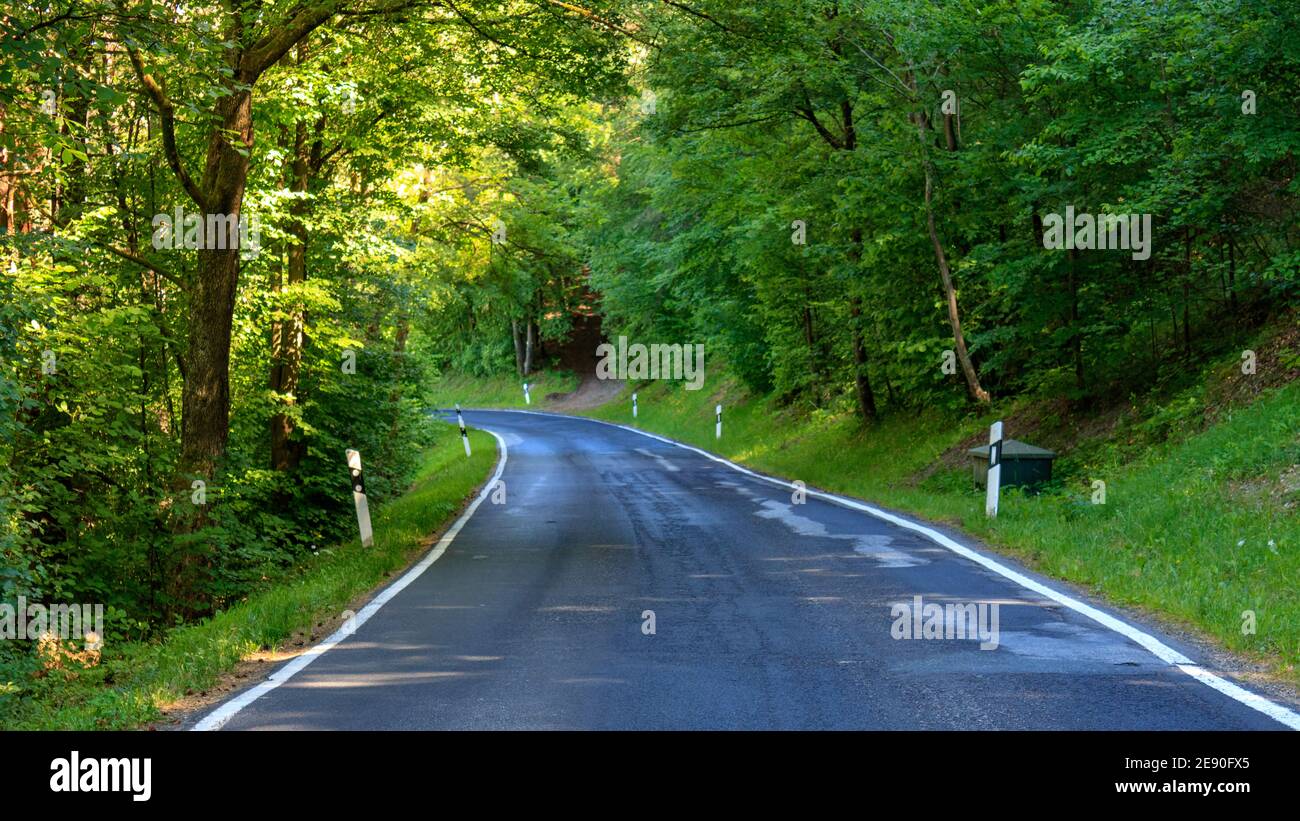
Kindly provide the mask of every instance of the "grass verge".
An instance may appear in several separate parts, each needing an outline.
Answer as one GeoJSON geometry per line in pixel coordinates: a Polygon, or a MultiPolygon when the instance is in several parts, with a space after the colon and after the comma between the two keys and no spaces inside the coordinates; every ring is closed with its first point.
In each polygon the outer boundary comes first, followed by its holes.
{"type": "Polygon", "coordinates": [[[0,729],[131,729],[160,719],[163,706],[213,686],[221,676],[251,654],[277,647],[296,633],[335,616],[358,597],[377,587],[423,552],[431,536],[449,523],[473,490],[484,482],[496,460],[496,442],[489,433],[470,431],[473,457],[465,458],[455,426],[440,426],[435,444],[425,455],[418,475],[409,492],[374,512],[374,546],[362,549],[358,539],[322,550],[291,577],[200,623],[175,629],[159,642],[106,647],[101,663],[86,669],[71,663],[22,684],[0,682],[0,729]]]}
{"type": "Polygon", "coordinates": [[[580,378],[568,371],[541,371],[531,375],[528,380],[531,404],[525,404],[522,386],[524,381],[512,375],[484,377],[470,377],[452,374],[436,382],[425,392],[426,405],[435,408],[450,408],[459,403],[463,408],[492,407],[545,410],[549,403],[546,397],[551,394],[569,393],[577,388],[580,378]]]}

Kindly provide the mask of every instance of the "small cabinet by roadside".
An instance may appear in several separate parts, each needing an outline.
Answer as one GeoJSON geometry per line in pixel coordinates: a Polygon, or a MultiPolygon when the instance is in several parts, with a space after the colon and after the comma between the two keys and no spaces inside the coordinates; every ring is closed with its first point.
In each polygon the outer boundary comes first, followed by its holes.
{"type": "MultiPolygon", "coordinates": [[[[1001,487],[1018,486],[1031,491],[1052,480],[1052,465],[1057,453],[1013,439],[1006,439],[1003,444],[1001,460],[1002,467],[1001,487]]],[[[968,449],[975,483],[979,486],[986,486],[989,455],[989,445],[968,449]]]]}

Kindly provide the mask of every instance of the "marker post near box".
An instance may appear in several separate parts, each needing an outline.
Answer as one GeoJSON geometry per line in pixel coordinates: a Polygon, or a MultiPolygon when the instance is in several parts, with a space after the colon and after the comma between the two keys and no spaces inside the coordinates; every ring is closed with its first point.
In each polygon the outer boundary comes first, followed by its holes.
{"type": "Polygon", "coordinates": [[[997,421],[990,427],[989,446],[989,463],[987,477],[986,515],[991,518],[996,518],[998,512],[1000,488],[1001,464],[1001,458],[1003,447],[1003,425],[1002,421],[997,421]]]}

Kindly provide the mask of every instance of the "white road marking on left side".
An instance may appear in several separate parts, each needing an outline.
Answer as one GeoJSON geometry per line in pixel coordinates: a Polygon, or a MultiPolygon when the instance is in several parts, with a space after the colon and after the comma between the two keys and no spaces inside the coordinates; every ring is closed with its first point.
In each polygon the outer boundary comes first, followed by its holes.
{"type": "Polygon", "coordinates": [[[501,436],[492,431],[486,431],[496,438],[500,446],[500,458],[493,476],[485,483],[482,490],[424,558],[413,568],[386,588],[343,626],[324,640],[273,673],[266,681],[223,704],[203,718],[192,730],[197,731],[218,730],[243,709],[287,681],[326,652],[354,633],[389,601],[421,575],[442,556],[465,524],[492,491],[500,479],[507,461],[507,444],[501,436]]]}

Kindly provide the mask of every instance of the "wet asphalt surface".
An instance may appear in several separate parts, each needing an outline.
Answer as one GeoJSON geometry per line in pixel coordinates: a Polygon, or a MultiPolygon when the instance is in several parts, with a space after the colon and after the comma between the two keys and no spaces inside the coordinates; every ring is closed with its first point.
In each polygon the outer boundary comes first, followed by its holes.
{"type": "MultiPolygon", "coordinates": [[[[1282,725],[1196,681],[1125,638],[905,529],[815,497],[796,505],[789,491],[742,474],[690,451],[609,426],[568,418],[486,411],[465,413],[466,423],[498,432],[508,444],[504,505],[484,501],[441,558],[343,642],[229,720],[227,729],[1281,729],[1282,725]],[[997,603],[998,643],[982,650],[980,638],[903,639],[896,603],[912,605],[916,595],[926,604],[981,604],[988,628],[997,603]]],[[[1136,625],[1198,661],[1197,653],[1145,624],[1136,625]]]]}

